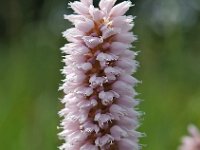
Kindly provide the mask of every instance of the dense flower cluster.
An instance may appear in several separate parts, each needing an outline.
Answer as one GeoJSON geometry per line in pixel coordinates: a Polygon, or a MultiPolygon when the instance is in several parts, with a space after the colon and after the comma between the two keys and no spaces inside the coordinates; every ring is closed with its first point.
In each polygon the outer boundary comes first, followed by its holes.
{"type": "Polygon", "coordinates": [[[137,53],[129,49],[132,47],[131,43],[135,41],[136,38],[131,31],[134,17],[124,15],[132,5],[130,1],[125,1],[115,5],[116,0],[101,0],[99,3],[99,8],[94,8],[92,0],[82,0],[69,3],[70,7],[74,10],[75,14],[65,15],[65,19],[69,20],[76,27],[66,30],[62,35],[70,42],[60,49],[65,53],[64,60],[65,66],[62,71],[65,76],[64,83],[60,88],[66,94],[61,101],[66,105],[58,114],[63,117],[61,124],[62,132],[58,135],[66,142],[59,148],[62,150],[137,150],[141,148],[138,143],[138,139],[141,134],[135,130],[138,126],[138,119],[139,113],[134,109],[138,102],[134,97],[137,95],[133,88],[138,82],[131,74],[134,73],[138,65],[137,61],[134,59],[137,53]]]}
{"type": "Polygon", "coordinates": [[[181,150],[200,150],[200,134],[199,130],[195,127],[196,126],[190,125],[188,129],[188,130],[190,134],[190,136],[187,136],[183,137],[182,142],[182,144],[180,148],[178,149],[181,150]]]}

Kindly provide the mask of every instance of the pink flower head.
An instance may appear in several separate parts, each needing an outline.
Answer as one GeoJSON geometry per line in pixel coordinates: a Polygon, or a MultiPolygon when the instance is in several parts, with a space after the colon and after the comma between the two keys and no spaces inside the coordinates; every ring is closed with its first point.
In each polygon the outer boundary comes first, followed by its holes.
{"type": "Polygon", "coordinates": [[[190,136],[187,136],[183,137],[182,142],[182,144],[180,148],[178,149],[181,150],[200,150],[200,133],[198,129],[193,125],[190,125],[188,128],[188,130],[190,134],[190,136]]]}
{"type": "Polygon", "coordinates": [[[131,31],[133,26],[133,16],[126,16],[125,14],[132,5],[130,1],[125,1],[115,5],[116,0],[100,0],[99,4],[99,8],[94,8],[92,0],[82,0],[68,3],[75,13],[70,15],[65,15],[64,18],[70,21],[75,26],[63,32],[63,36],[70,42],[60,49],[65,53],[64,59],[65,67],[61,70],[65,77],[64,82],[60,89],[64,91],[65,95],[61,101],[65,106],[59,113],[63,118],[61,123],[61,127],[63,130],[58,136],[66,142],[59,148],[62,150],[136,150],[140,149],[138,142],[138,138],[142,135],[136,131],[138,124],[138,119],[139,113],[133,108],[139,103],[134,98],[137,94],[133,88],[138,82],[131,74],[135,72],[138,65],[137,61],[134,60],[136,53],[130,49],[136,38],[131,31]]]}

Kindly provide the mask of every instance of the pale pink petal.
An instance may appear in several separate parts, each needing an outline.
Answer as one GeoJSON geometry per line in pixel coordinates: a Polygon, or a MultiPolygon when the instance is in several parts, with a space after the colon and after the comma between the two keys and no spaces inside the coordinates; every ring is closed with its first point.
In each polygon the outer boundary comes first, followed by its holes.
{"type": "Polygon", "coordinates": [[[109,144],[113,142],[111,141],[114,141],[114,139],[111,135],[107,134],[101,137],[98,137],[95,141],[95,145],[98,146],[102,147],[103,146],[107,144],[108,142],[109,144]]]}
{"type": "Polygon", "coordinates": [[[70,44],[65,44],[65,46],[61,48],[62,51],[67,54],[81,55],[85,54],[89,52],[89,49],[85,46],[81,44],[69,43],[70,44]]]}
{"type": "Polygon", "coordinates": [[[103,39],[106,39],[110,37],[119,33],[120,33],[120,30],[116,28],[108,28],[107,26],[103,26],[101,29],[103,39]]]}
{"type": "Polygon", "coordinates": [[[105,124],[112,121],[113,120],[113,116],[110,114],[103,114],[97,113],[95,116],[94,121],[98,121],[99,126],[102,128],[103,128],[104,124],[105,124]]]}
{"type": "Polygon", "coordinates": [[[107,13],[109,13],[112,7],[113,7],[117,0],[101,0],[99,3],[99,5],[100,9],[107,13]]]}
{"type": "Polygon", "coordinates": [[[88,7],[81,2],[77,1],[76,1],[72,3],[70,2],[69,4],[74,11],[78,14],[79,14],[83,15],[88,14],[88,7]]]}
{"type": "Polygon", "coordinates": [[[122,139],[120,138],[128,137],[128,133],[123,129],[119,126],[115,125],[112,127],[111,127],[110,131],[111,135],[115,138],[114,139],[118,141],[122,139]]]}
{"type": "Polygon", "coordinates": [[[85,131],[86,132],[92,133],[93,132],[98,133],[100,129],[98,125],[93,123],[89,121],[87,122],[85,122],[81,127],[81,129],[85,131]]]}
{"type": "Polygon", "coordinates": [[[114,104],[113,103],[109,109],[110,113],[113,115],[116,120],[120,120],[120,118],[125,116],[126,114],[127,116],[127,110],[123,109],[121,106],[114,104]]]}
{"type": "Polygon", "coordinates": [[[82,3],[88,6],[93,5],[93,0],[81,0],[82,3]]]}
{"type": "Polygon", "coordinates": [[[135,85],[139,82],[137,79],[132,76],[127,74],[124,74],[120,76],[119,79],[120,80],[126,83],[134,86],[135,85]]]}
{"type": "Polygon", "coordinates": [[[101,38],[89,36],[85,36],[82,38],[86,45],[90,48],[94,48],[103,42],[103,40],[101,38]]]}
{"type": "Polygon", "coordinates": [[[82,146],[81,146],[80,150],[98,150],[98,147],[94,145],[87,143],[85,144],[82,146]]]}
{"type": "Polygon", "coordinates": [[[128,49],[130,46],[126,44],[119,42],[113,42],[110,47],[112,53],[116,54],[117,55],[118,55],[128,49]]]}
{"type": "Polygon", "coordinates": [[[110,16],[114,17],[115,16],[121,16],[125,14],[132,5],[130,1],[125,1],[123,2],[119,4],[118,4],[112,8],[110,12],[110,16]]]}
{"type": "Polygon", "coordinates": [[[88,71],[92,69],[92,64],[88,62],[84,62],[86,63],[78,64],[75,66],[79,69],[85,70],[83,71],[88,71]]]}
{"type": "Polygon", "coordinates": [[[92,87],[103,86],[103,82],[104,84],[106,82],[106,78],[104,77],[97,77],[96,75],[92,75],[89,80],[89,82],[92,87]]]}
{"type": "Polygon", "coordinates": [[[113,61],[118,60],[119,57],[117,55],[110,53],[111,54],[108,53],[104,53],[102,52],[98,54],[96,60],[101,61],[113,61]]]}
{"type": "Polygon", "coordinates": [[[89,12],[92,17],[94,21],[98,21],[102,19],[103,19],[104,14],[103,14],[102,10],[101,12],[98,8],[96,8],[92,5],[90,5],[89,12]]]}
{"type": "Polygon", "coordinates": [[[74,24],[78,21],[83,21],[85,18],[85,16],[81,15],[76,15],[73,14],[69,15],[64,15],[64,19],[65,19],[73,23],[74,24]]]}
{"type": "Polygon", "coordinates": [[[75,93],[82,94],[86,96],[90,96],[93,92],[93,89],[91,87],[87,87],[83,86],[81,87],[77,87],[75,91],[75,93]]]}
{"type": "Polygon", "coordinates": [[[117,98],[117,101],[116,101],[118,105],[127,107],[128,108],[132,108],[137,105],[138,105],[139,102],[132,98],[132,97],[125,95],[121,96],[118,100],[117,98]]]}
{"type": "Polygon", "coordinates": [[[130,130],[133,129],[137,128],[138,126],[137,122],[138,122],[137,118],[131,118],[124,116],[120,118],[121,119],[117,121],[117,125],[119,125],[119,126],[130,130]]]}
{"type": "Polygon", "coordinates": [[[79,30],[84,32],[88,32],[92,30],[90,29],[93,29],[94,25],[94,22],[92,20],[88,19],[84,21],[78,21],[75,23],[75,27],[79,30]]]}
{"type": "Polygon", "coordinates": [[[99,94],[99,98],[100,98],[103,105],[108,105],[112,103],[113,101],[114,95],[112,94],[114,93],[108,92],[101,91],[99,94]]]}
{"type": "Polygon", "coordinates": [[[140,149],[137,144],[138,143],[134,143],[134,142],[129,140],[128,138],[123,138],[125,139],[120,140],[118,145],[120,150],[139,150],[140,149]]]}
{"type": "Polygon", "coordinates": [[[63,37],[64,37],[70,42],[79,43],[81,38],[84,36],[84,33],[75,28],[70,28],[72,29],[69,29],[63,32],[63,37]]]}
{"type": "Polygon", "coordinates": [[[129,44],[137,40],[137,37],[135,36],[131,33],[125,33],[123,34],[119,34],[115,35],[114,40],[116,40],[118,42],[125,43],[129,44]]]}

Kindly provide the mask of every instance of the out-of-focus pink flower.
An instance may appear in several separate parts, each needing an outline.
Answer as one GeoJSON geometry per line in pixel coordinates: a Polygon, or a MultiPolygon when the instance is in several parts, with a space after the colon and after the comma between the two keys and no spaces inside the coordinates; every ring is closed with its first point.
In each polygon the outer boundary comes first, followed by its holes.
{"type": "Polygon", "coordinates": [[[200,133],[198,129],[193,125],[190,125],[188,128],[189,134],[191,135],[183,137],[182,141],[182,145],[180,146],[179,150],[200,150],[200,133]]]}
{"type": "Polygon", "coordinates": [[[64,91],[65,95],[61,101],[66,106],[58,113],[63,119],[61,123],[61,127],[63,130],[58,136],[66,142],[59,148],[62,150],[136,150],[140,149],[138,142],[138,138],[142,135],[136,131],[138,124],[138,119],[139,113],[133,108],[137,106],[138,101],[134,98],[137,94],[133,88],[138,82],[131,74],[135,72],[138,64],[134,59],[137,53],[131,50],[132,44],[136,39],[131,30],[134,25],[133,22],[134,16],[126,16],[125,14],[132,5],[130,1],[125,1],[115,5],[116,0],[100,0],[98,8],[94,8],[92,0],[82,0],[69,3],[70,7],[74,10],[75,14],[65,15],[64,18],[70,21],[75,27],[66,30],[62,35],[70,42],[60,49],[65,55],[63,61],[65,65],[62,71],[65,77],[64,82],[60,89],[64,91]]]}

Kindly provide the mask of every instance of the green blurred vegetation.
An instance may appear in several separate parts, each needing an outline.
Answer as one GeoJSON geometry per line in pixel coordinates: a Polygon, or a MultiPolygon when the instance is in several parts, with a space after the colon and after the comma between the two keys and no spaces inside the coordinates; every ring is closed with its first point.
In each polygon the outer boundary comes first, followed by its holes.
{"type": "MultiPolygon", "coordinates": [[[[62,37],[61,32],[72,25],[63,20],[63,14],[72,12],[67,7],[68,0],[55,1],[51,0],[9,0],[4,2],[0,7],[0,95],[0,150],[55,150],[61,143],[56,136],[58,132],[57,128],[60,119],[57,114],[58,110],[62,107],[58,99],[62,97],[62,93],[57,90],[62,78],[59,71],[63,65],[61,62],[61,53],[59,50],[66,42],[62,37]]],[[[150,0],[143,1],[135,0],[136,6],[132,8],[129,14],[133,14],[137,16],[134,32],[138,35],[139,39],[135,44],[136,51],[140,51],[138,58],[140,62],[140,67],[135,75],[142,83],[137,86],[137,91],[142,94],[138,96],[142,101],[138,109],[146,113],[141,120],[140,131],[144,132],[148,135],[140,140],[144,145],[143,150],[175,150],[180,143],[180,139],[186,132],[186,128],[188,124],[193,123],[200,127],[200,31],[200,5],[191,5],[190,9],[185,9],[178,4],[186,0],[166,1],[161,1],[161,6],[158,0],[154,2],[150,0]],[[190,16],[184,16],[184,14],[190,14],[190,16]]],[[[191,4],[198,1],[192,0],[188,2],[191,4]]]]}

